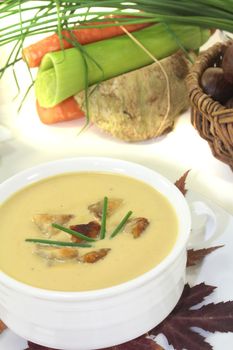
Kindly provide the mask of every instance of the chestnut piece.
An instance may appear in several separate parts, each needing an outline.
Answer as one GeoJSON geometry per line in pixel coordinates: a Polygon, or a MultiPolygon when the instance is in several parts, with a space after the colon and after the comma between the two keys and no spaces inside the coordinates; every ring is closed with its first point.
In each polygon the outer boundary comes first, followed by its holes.
{"type": "Polygon", "coordinates": [[[233,44],[231,44],[226,50],[223,57],[222,66],[224,74],[224,78],[230,83],[233,84],[233,44]]]}
{"type": "Polygon", "coordinates": [[[225,106],[226,108],[233,109],[233,97],[232,97],[226,102],[225,106]]]}
{"type": "Polygon", "coordinates": [[[229,98],[233,97],[233,84],[229,83],[224,77],[224,73],[222,68],[218,67],[210,67],[205,70],[201,78],[201,84],[204,92],[215,100],[221,103],[221,104],[225,104],[229,98]]]}

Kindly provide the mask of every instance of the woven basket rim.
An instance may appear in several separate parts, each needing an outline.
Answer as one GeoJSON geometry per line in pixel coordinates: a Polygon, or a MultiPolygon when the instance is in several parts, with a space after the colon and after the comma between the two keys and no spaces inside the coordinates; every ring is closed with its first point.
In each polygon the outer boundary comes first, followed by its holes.
{"type": "Polygon", "coordinates": [[[227,108],[219,102],[214,100],[211,96],[207,95],[203,90],[200,83],[202,74],[206,69],[215,65],[223,55],[226,48],[233,44],[233,40],[232,39],[225,42],[218,42],[200,54],[191,68],[186,80],[191,107],[191,121],[193,125],[198,131],[201,137],[208,141],[210,147],[213,154],[216,158],[229,165],[233,172],[233,108],[227,108]]]}
{"type": "MultiPolygon", "coordinates": [[[[221,102],[216,101],[210,96],[205,93],[200,85],[200,79],[205,69],[207,69],[214,60],[222,53],[223,49],[225,49],[233,43],[232,39],[225,42],[216,42],[213,46],[202,52],[200,54],[195,62],[191,68],[189,73],[186,78],[187,86],[191,103],[197,108],[199,108],[195,102],[195,98],[192,97],[198,93],[204,94],[204,98],[208,98],[210,103],[216,103],[214,110],[216,111],[221,110],[230,110],[220,103],[221,102]]],[[[230,109],[233,111],[233,108],[230,109]]]]}

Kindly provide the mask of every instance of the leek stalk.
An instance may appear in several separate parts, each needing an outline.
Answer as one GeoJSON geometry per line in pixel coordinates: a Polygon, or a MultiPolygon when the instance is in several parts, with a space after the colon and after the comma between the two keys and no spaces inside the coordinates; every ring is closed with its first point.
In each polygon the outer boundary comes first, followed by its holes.
{"type": "MultiPolygon", "coordinates": [[[[94,84],[142,67],[153,62],[152,58],[138,45],[127,35],[114,38],[87,45],[81,49],[77,47],[62,51],[54,52],[46,54],[43,59],[35,83],[36,96],[41,107],[52,107],[67,98],[85,89],[86,85],[90,86],[94,84]]],[[[164,58],[175,52],[181,47],[187,50],[196,50],[207,40],[210,34],[209,30],[194,26],[172,24],[168,27],[165,23],[160,23],[141,30],[133,34],[136,39],[153,55],[158,59],[164,58]]]]}

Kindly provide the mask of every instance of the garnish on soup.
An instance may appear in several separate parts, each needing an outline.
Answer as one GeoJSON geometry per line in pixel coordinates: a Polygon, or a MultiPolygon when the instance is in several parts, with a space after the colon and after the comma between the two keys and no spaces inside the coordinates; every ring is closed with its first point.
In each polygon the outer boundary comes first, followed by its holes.
{"type": "MultiPolygon", "coordinates": [[[[100,225],[97,221],[90,221],[89,223],[85,224],[81,224],[71,225],[70,228],[72,230],[80,233],[90,238],[96,239],[99,235],[101,226],[100,225]]],[[[85,240],[80,237],[79,237],[72,235],[71,237],[71,241],[80,243],[84,241],[85,240]]]]}
{"type": "Polygon", "coordinates": [[[49,246],[37,245],[36,244],[35,254],[36,254],[41,257],[50,260],[56,260],[61,261],[77,259],[79,255],[79,252],[77,248],[65,247],[62,248],[49,246]]]}
{"type": "MultiPolygon", "coordinates": [[[[114,214],[115,211],[123,204],[123,200],[118,198],[108,198],[108,202],[107,217],[109,217],[114,214]]],[[[102,200],[88,206],[89,211],[98,219],[102,219],[102,215],[104,200],[102,200]]]]}
{"type": "Polygon", "coordinates": [[[149,222],[147,218],[141,217],[137,217],[129,220],[127,224],[126,223],[125,231],[131,233],[135,239],[136,238],[137,238],[141,236],[141,235],[146,229],[149,224],[149,222]]]}
{"type": "Polygon", "coordinates": [[[111,249],[109,248],[102,248],[104,249],[95,250],[97,251],[92,251],[83,255],[79,260],[85,263],[94,263],[102,259],[108,254],[111,249]]]}
{"type": "Polygon", "coordinates": [[[57,224],[52,224],[52,226],[58,229],[67,233],[73,237],[77,237],[85,241],[94,242],[95,240],[95,239],[81,233],[75,230],[70,229],[57,224]]]}
{"type": "Polygon", "coordinates": [[[57,241],[51,240],[39,239],[35,238],[29,239],[28,238],[24,240],[27,242],[28,242],[40,244],[50,246],[61,246],[78,247],[83,247],[88,248],[86,247],[91,247],[91,244],[85,243],[77,243],[65,241],[57,241]]]}
{"type": "Polygon", "coordinates": [[[0,207],[1,232],[0,259],[0,269],[16,279],[32,286],[50,290],[67,291],[85,291],[106,288],[129,281],[143,274],[158,265],[171,251],[176,241],[178,232],[178,224],[175,210],[164,196],[151,186],[141,181],[124,175],[94,172],[84,172],[82,173],[69,173],[53,176],[34,183],[24,188],[7,199],[0,207]]]}
{"type": "Polygon", "coordinates": [[[131,215],[132,215],[132,211],[129,211],[124,217],[114,230],[111,235],[110,238],[112,238],[116,236],[122,229],[131,215]]]}
{"type": "Polygon", "coordinates": [[[100,239],[104,239],[105,238],[106,230],[106,221],[108,213],[108,198],[105,196],[103,200],[102,210],[101,221],[100,235],[100,239]]]}
{"type": "Polygon", "coordinates": [[[53,236],[59,232],[55,227],[51,226],[52,223],[57,224],[64,225],[68,223],[73,217],[73,215],[69,214],[70,215],[63,214],[57,215],[59,214],[52,214],[54,215],[46,214],[37,214],[33,215],[32,220],[37,226],[42,233],[49,237],[53,236]]]}
{"type": "MultiPolygon", "coordinates": [[[[108,210],[108,197],[105,196],[102,202],[102,212],[101,225],[96,221],[91,221],[87,224],[80,224],[72,225],[68,228],[52,222],[55,216],[43,214],[46,216],[46,226],[48,225],[50,217],[51,223],[51,227],[66,233],[70,236],[71,242],[57,241],[36,239],[25,239],[26,242],[36,243],[40,245],[49,245],[46,247],[38,247],[35,253],[43,258],[55,260],[64,262],[76,258],[77,261],[87,263],[94,263],[105,257],[111,249],[109,248],[104,248],[94,251],[88,252],[79,259],[78,258],[78,250],[74,248],[60,248],[63,246],[76,247],[74,246],[83,247],[92,247],[85,242],[95,242],[99,239],[100,240],[104,239],[106,234],[106,222],[108,210]],[[59,246],[54,248],[48,246],[59,246]]],[[[126,224],[129,218],[132,214],[132,211],[129,211],[113,231],[109,238],[115,237],[122,229],[126,224]]]]}

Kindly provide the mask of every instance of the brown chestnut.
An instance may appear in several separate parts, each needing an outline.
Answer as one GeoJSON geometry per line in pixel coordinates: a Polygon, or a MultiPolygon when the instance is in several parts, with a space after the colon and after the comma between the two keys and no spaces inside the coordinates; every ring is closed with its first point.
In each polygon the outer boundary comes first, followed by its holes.
{"type": "Polygon", "coordinates": [[[233,97],[232,97],[226,102],[225,106],[226,108],[233,109],[233,97]]]}
{"type": "Polygon", "coordinates": [[[233,84],[233,44],[231,44],[226,50],[223,57],[222,66],[224,73],[224,78],[229,82],[232,84],[233,84]]]}
{"type": "Polygon", "coordinates": [[[221,103],[221,104],[225,104],[229,98],[233,97],[233,84],[229,83],[224,77],[224,73],[222,68],[218,67],[210,67],[205,70],[201,78],[201,84],[204,92],[208,95],[209,95],[215,100],[221,103]]]}

